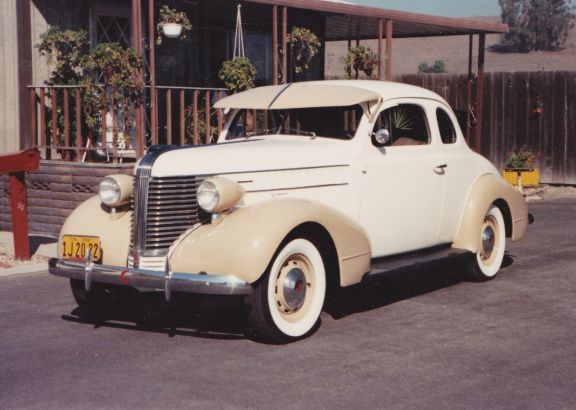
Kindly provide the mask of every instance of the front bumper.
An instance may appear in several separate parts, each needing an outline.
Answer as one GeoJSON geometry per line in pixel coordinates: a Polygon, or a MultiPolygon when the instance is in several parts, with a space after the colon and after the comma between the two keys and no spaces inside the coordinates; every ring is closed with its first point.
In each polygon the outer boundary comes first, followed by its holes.
{"type": "Polygon", "coordinates": [[[249,294],[254,290],[250,284],[234,276],[214,276],[203,274],[195,274],[170,272],[167,268],[166,272],[95,264],[90,261],[80,262],[51,258],[49,262],[49,273],[56,276],[84,280],[87,292],[89,291],[93,282],[130,286],[136,288],[155,290],[163,290],[169,302],[172,291],[201,294],[234,295],[244,295],[249,294]]]}

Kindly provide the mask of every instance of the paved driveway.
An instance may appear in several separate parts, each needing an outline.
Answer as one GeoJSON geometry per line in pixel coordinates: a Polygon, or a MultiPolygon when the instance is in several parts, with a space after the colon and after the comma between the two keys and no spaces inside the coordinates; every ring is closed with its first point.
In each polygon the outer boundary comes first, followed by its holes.
{"type": "Polygon", "coordinates": [[[573,408],[576,379],[576,200],[531,203],[536,220],[522,242],[510,245],[506,265],[497,280],[481,284],[462,281],[455,266],[436,266],[387,279],[371,289],[358,287],[344,293],[345,300],[330,314],[323,313],[321,328],[313,337],[287,346],[264,345],[243,337],[243,313],[239,303],[212,303],[194,299],[199,314],[180,307],[176,313],[165,310],[159,299],[148,298],[140,312],[119,311],[103,322],[81,316],[75,306],[66,281],[42,273],[0,278],[0,409],[185,408],[467,408],[573,408]]]}

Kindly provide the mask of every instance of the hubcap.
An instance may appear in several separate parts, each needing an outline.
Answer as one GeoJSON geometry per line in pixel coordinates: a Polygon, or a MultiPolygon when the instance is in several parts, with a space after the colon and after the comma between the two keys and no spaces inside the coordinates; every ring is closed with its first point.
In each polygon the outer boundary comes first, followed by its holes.
{"type": "Polygon", "coordinates": [[[306,279],[304,274],[300,268],[297,267],[290,269],[283,281],[283,289],[284,299],[287,305],[290,309],[295,310],[301,307],[305,299],[306,291],[306,279]]]}
{"type": "Polygon", "coordinates": [[[308,260],[300,255],[295,255],[285,263],[277,277],[275,290],[277,307],[282,314],[291,316],[306,309],[306,303],[307,289],[312,286],[309,276],[311,270],[308,260]]]}
{"type": "Polygon", "coordinates": [[[494,249],[495,245],[496,238],[494,228],[490,225],[486,225],[482,233],[482,253],[485,258],[488,259],[490,258],[494,249]]]}

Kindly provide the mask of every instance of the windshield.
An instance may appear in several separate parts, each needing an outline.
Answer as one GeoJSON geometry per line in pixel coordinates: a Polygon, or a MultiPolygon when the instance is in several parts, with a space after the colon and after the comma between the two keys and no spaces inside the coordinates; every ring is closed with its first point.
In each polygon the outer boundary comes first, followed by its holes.
{"type": "Polygon", "coordinates": [[[364,112],[360,105],[344,107],[322,107],[280,110],[239,110],[231,122],[226,139],[246,138],[252,136],[277,134],[288,135],[295,135],[341,139],[352,139],[364,112]]]}

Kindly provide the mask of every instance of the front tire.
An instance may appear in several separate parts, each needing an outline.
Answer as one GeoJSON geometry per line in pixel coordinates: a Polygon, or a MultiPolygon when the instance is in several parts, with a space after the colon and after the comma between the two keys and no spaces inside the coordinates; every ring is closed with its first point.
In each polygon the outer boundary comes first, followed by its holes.
{"type": "Polygon", "coordinates": [[[505,252],[506,238],[506,230],[503,216],[499,208],[495,206],[491,206],[485,216],[480,233],[480,246],[473,261],[470,270],[470,274],[473,279],[479,281],[486,281],[494,278],[499,271],[502,264],[505,252]]]}
{"type": "Polygon", "coordinates": [[[319,320],[326,293],[326,274],[322,256],[314,244],[306,239],[299,238],[290,241],[277,253],[265,277],[257,284],[251,297],[252,307],[249,319],[252,331],[257,337],[277,343],[287,343],[304,337],[314,330],[319,320]]]}

